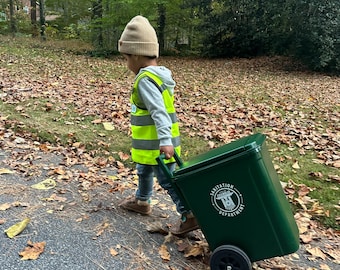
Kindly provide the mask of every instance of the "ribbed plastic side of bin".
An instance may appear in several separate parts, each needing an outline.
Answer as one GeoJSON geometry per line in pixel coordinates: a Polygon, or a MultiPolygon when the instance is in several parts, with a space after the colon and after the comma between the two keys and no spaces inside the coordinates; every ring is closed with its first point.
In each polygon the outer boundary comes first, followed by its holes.
{"type": "Polygon", "coordinates": [[[285,196],[265,143],[265,136],[261,134],[255,134],[236,141],[198,156],[184,163],[182,167],[175,171],[173,177],[174,184],[181,196],[195,215],[209,245],[212,250],[222,245],[229,244],[237,246],[246,252],[252,262],[267,258],[284,255],[295,252],[299,246],[299,236],[298,229],[291,210],[290,205],[285,196]]]}

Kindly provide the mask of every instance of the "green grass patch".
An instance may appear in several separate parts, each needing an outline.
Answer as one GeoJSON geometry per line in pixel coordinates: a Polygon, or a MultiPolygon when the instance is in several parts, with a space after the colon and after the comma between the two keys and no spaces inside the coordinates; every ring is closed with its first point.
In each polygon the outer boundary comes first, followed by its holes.
{"type": "Polygon", "coordinates": [[[86,117],[78,115],[72,106],[65,107],[63,104],[57,104],[49,105],[48,101],[44,99],[30,99],[18,104],[6,104],[0,100],[0,106],[1,114],[9,120],[15,120],[10,128],[17,132],[29,132],[38,141],[43,142],[47,142],[64,146],[71,146],[77,142],[84,146],[89,151],[96,151],[97,155],[111,155],[121,151],[127,153],[129,152],[129,146],[130,140],[127,135],[117,129],[109,131],[105,130],[102,123],[92,123],[96,119],[90,116],[86,117]]]}
{"type": "Polygon", "coordinates": [[[329,215],[317,217],[321,222],[327,226],[335,228],[340,228],[336,221],[336,217],[340,216],[339,201],[339,184],[334,181],[330,176],[338,174],[338,169],[327,166],[323,164],[315,163],[316,155],[313,151],[304,151],[304,154],[300,154],[298,147],[294,148],[288,147],[287,145],[274,143],[267,139],[268,148],[269,147],[274,164],[279,167],[278,169],[280,181],[286,182],[293,181],[297,184],[303,184],[312,189],[309,195],[311,198],[316,200],[321,204],[324,209],[324,213],[329,213],[329,215]],[[294,168],[294,164],[298,164],[298,168],[294,168]]]}

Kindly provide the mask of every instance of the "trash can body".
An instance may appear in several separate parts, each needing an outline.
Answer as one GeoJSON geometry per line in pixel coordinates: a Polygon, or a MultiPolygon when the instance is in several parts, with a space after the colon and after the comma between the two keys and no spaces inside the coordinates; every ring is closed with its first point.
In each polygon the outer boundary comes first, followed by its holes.
{"type": "Polygon", "coordinates": [[[173,174],[173,184],[182,199],[193,212],[212,251],[222,245],[234,245],[242,249],[249,257],[251,261],[256,261],[271,257],[280,256],[295,252],[299,247],[299,236],[298,229],[291,210],[290,205],[286,198],[271,160],[265,141],[265,136],[261,134],[256,134],[238,140],[207,152],[183,163],[173,174]]]}

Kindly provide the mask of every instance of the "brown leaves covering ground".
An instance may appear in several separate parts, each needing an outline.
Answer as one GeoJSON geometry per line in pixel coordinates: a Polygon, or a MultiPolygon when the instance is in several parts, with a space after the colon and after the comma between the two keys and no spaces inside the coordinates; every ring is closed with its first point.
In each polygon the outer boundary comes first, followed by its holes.
{"type": "MultiPolygon", "coordinates": [[[[303,149],[314,150],[318,153],[318,162],[339,168],[339,92],[340,78],[296,70],[287,70],[294,68],[294,64],[283,58],[267,58],[227,60],[181,59],[160,59],[159,64],[169,67],[172,71],[177,84],[177,106],[182,130],[193,136],[201,136],[208,140],[217,140],[225,143],[253,132],[255,128],[266,128],[271,139],[291,146],[298,146],[303,149]]],[[[106,122],[112,122],[117,128],[129,133],[129,96],[133,75],[126,69],[124,60],[119,57],[109,60],[79,57],[60,54],[60,60],[46,61],[46,55],[39,55],[29,60],[15,55],[7,55],[1,57],[3,64],[6,68],[1,68],[2,99],[7,102],[17,102],[28,98],[41,97],[47,98],[50,104],[58,103],[56,110],[62,111],[64,107],[72,105],[80,115],[92,115],[106,122]],[[19,72],[17,68],[10,69],[11,65],[21,67],[19,72]]]]}

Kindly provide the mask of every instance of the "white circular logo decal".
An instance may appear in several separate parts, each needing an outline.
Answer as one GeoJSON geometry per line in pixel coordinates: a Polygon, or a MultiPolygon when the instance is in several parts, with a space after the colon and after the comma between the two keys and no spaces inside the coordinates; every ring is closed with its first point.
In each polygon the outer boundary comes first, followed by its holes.
{"type": "Polygon", "coordinates": [[[210,194],[211,198],[211,202],[214,207],[220,215],[228,217],[234,217],[240,214],[243,210],[245,206],[243,203],[243,197],[241,193],[231,184],[225,183],[221,183],[212,188],[210,194]]]}

